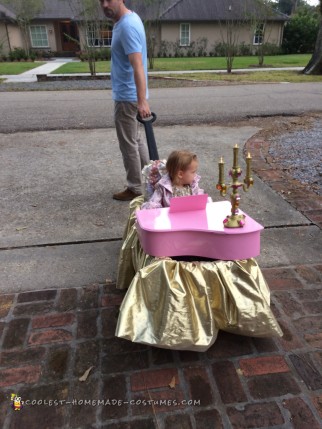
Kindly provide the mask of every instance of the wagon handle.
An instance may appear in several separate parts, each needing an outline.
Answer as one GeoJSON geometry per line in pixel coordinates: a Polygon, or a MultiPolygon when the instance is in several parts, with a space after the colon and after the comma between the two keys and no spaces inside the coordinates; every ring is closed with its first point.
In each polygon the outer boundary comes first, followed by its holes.
{"type": "Polygon", "coordinates": [[[138,112],[137,116],[137,120],[144,125],[146,137],[148,148],[150,160],[159,160],[159,157],[153,130],[152,123],[155,121],[157,117],[155,113],[151,112],[151,116],[146,119],[141,118],[141,117],[138,112]]]}

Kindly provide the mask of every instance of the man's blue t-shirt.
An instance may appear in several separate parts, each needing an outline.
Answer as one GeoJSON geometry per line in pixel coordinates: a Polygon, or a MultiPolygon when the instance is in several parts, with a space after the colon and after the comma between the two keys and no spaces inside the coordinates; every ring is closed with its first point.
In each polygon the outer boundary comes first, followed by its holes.
{"type": "MultiPolygon", "coordinates": [[[[147,54],[145,33],[143,24],[140,18],[135,12],[131,12],[122,16],[120,20],[115,23],[113,30],[111,56],[111,66],[112,96],[114,101],[137,101],[137,93],[134,78],[134,73],[128,57],[129,54],[138,52],[142,54],[142,59],[147,83],[147,54]]],[[[147,99],[148,97],[148,88],[147,90],[147,99]]]]}

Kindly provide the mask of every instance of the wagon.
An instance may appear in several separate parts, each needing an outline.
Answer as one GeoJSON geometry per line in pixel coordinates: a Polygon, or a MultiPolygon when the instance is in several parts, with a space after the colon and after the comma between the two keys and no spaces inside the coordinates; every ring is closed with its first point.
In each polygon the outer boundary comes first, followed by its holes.
{"type": "Polygon", "coordinates": [[[187,212],[179,214],[176,220],[181,235],[173,236],[171,229],[176,222],[167,209],[140,210],[141,205],[153,189],[149,189],[149,175],[158,169],[161,178],[164,162],[160,161],[151,124],[157,119],[154,113],[151,120],[145,121],[138,119],[144,123],[151,162],[144,170],[145,186],[145,194],[132,200],[129,206],[129,215],[123,237],[123,242],[118,263],[117,288],[127,290],[120,308],[116,332],[116,336],[130,341],[167,349],[182,350],[205,351],[215,343],[219,330],[235,334],[256,337],[282,336],[282,331],[270,308],[270,291],[256,259],[260,251],[259,238],[263,227],[254,220],[248,221],[248,227],[239,231],[225,231],[219,225],[222,221],[222,210],[212,210],[214,204],[218,204],[222,207],[229,202],[215,203],[209,202],[204,212],[195,213],[187,212]],[[200,227],[203,218],[209,228],[209,223],[219,230],[210,231],[210,234],[218,235],[210,246],[205,238],[206,231],[200,227]],[[185,240],[186,245],[176,246],[179,239],[185,240]],[[189,249],[180,253],[178,249],[189,249]],[[167,254],[162,254],[165,248],[167,254]],[[192,240],[196,245],[192,246],[192,240]]]}

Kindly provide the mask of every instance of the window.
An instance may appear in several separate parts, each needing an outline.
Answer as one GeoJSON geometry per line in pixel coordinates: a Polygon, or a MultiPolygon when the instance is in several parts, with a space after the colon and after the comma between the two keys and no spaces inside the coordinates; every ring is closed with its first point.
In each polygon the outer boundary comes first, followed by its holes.
{"type": "Polygon", "coordinates": [[[86,37],[88,46],[97,47],[110,47],[112,38],[112,30],[110,26],[105,23],[89,23],[86,30],[86,37]]]}
{"type": "Polygon", "coordinates": [[[45,25],[32,25],[34,26],[30,26],[30,32],[31,44],[33,48],[45,48],[49,47],[47,29],[45,25]]]}
{"type": "Polygon", "coordinates": [[[253,44],[256,45],[260,45],[263,43],[264,29],[264,25],[265,24],[261,23],[257,25],[255,30],[254,33],[253,44]]]}
{"type": "Polygon", "coordinates": [[[189,46],[190,44],[190,24],[186,23],[182,23],[181,25],[180,23],[180,46],[189,46]]]}

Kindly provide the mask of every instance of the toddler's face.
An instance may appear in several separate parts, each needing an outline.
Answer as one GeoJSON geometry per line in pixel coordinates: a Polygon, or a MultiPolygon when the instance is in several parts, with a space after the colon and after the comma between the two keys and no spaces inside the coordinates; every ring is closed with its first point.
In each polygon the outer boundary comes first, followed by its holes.
{"type": "Polygon", "coordinates": [[[189,166],[188,169],[183,172],[182,173],[182,181],[184,185],[191,185],[191,184],[195,178],[197,172],[198,166],[198,162],[195,160],[193,160],[189,166]]]}

